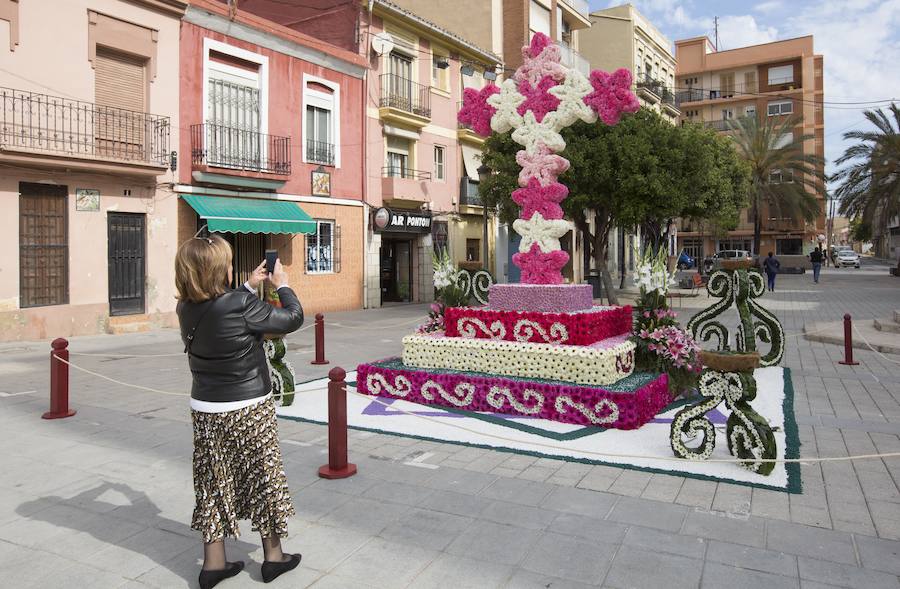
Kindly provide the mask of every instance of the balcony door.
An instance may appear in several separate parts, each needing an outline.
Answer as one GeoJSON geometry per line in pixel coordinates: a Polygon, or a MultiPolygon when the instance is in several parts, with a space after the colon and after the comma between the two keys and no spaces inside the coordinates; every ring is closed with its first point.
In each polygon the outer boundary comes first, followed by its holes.
{"type": "Polygon", "coordinates": [[[413,99],[413,89],[412,85],[413,73],[413,59],[405,54],[394,51],[390,55],[389,65],[390,81],[390,95],[395,103],[392,106],[408,111],[412,111],[413,99]]]}
{"type": "Polygon", "coordinates": [[[94,114],[95,148],[98,156],[128,160],[146,160],[145,146],[148,133],[146,112],[147,92],[146,60],[103,48],[98,48],[95,61],[95,104],[94,114]]]}
{"type": "Polygon", "coordinates": [[[206,132],[206,154],[208,164],[216,166],[255,170],[260,169],[265,153],[261,132],[261,109],[259,71],[258,65],[210,52],[207,100],[206,132]]]}

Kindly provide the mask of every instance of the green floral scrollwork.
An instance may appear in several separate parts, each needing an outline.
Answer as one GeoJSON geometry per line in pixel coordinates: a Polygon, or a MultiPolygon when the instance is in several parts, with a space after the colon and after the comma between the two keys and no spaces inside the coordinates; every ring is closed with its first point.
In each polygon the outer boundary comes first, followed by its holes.
{"type": "Polygon", "coordinates": [[[285,359],[286,351],[286,344],[283,338],[264,340],[263,345],[270,372],[272,384],[272,393],[277,406],[289,406],[293,403],[295,395],[295,372],[290,363],[285,359]]]}
{"type": "Polygon", "coordinates": [[[709,342],[715,334],[717,339],[716,349],[720,351],[726,351],[730,350],[728,330],[721,322],[713,320],[733,305],[735,290],[733,284],[733,278],[726,271],[720,270],[713,273],[710,277],[707,288],[710,295],[719,299],[709,307],[701,311],[689,320],[686,326],[696,341],[709,342]]]}
{"type": "Polygon", "coordinates": [[[670,444],[675,455],[681,458],[696,460],[707,460],[714,450],[716,442],[715,435],[715,429],[711,421],[705,415],[720,404],[724,397],[724,393],[717,388],[704,385],[704,381],[709,379],[711,373],[707,371],[700,377],[699,390],[704,399],[681,410],[675,415],[670,432],[670,444]],[[692,438],[700,434],[704,435],[697,447],[688,447],[684,442],[684,435],[692,438]]]}

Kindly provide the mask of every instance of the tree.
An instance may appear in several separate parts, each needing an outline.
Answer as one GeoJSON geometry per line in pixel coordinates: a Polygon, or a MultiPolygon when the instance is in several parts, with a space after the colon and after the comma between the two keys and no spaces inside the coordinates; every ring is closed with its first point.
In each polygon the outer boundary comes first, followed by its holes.
{"type": "Polygon", "coordinates": [[[875,127],[874,131],[856,130],[844,133],[844,139],[860,141],[847,148],[844,154],[834,162],[839,166],[848,165],[834,174],[832,180],[840,183],[834,194],[841,200],[839,212],[869,226],[871,233],[877,224],[875,233],[884,234],[889,220],[900,214],[900,108],[893,102],[886,113],[881,109],[863,112],[865,116],[875,127]]]}
{"type": "Polygon", "coordinates": [[[873,236],[871,224],[865,222],[859,217],[851,220],[849,227],[849,236],[852,241],[862,244],[871,241],[873,236]]]}
{"type": "Polygon", "coordinates": [[[792,117],[780,123],[773,117],[766,117],[763,123],[755,115],[730,120],[731,137],[738,153],[750,166],[750,213],[754,226],[754,251],[759,254],[762,219],[763,213],[780,218],[790,218],[796,220],[813,221],[821,210],[815,194],[824,194],[824,161],[816,155],[804,153],[803,146],[805,141],[815,140],[813,135],[794,136],[793,130],[800,124],[800,118],[792,117]]]}
{"type": "MultiPolygon", "coordinates": [[[[653,245],[659,248],[670,220],[679,217],[712,218],[717,222],[734,223],[745,198],[749,174],[746,167],[726,140],[705,129],[675,127],[663,121],[659,115],[645,108],[611,127],[579,122],[563,131],[567,146],[562,154],[572,165],[559,179],[569,188],[569,197],[562,202],[566,215],[585,237],[585,245],[600,270],[605,289],[614,303],[615,299],[607,266],[610,232],[613,227],[630,228],[641,226],[653,245]]],[[[510,223],[518,216],[518,208],[510,196],[517,187],[518,166],[514,156],[520,148],[506,133],[487,138],[483,152],[483,162],[495,172],[479,189],[488,207],[499,207],[501,220],[510,223]]]]}

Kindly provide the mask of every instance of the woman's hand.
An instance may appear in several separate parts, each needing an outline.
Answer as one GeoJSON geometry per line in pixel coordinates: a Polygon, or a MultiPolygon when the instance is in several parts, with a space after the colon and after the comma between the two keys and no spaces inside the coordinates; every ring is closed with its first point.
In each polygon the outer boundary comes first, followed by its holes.
{"type": "Polygon", "coordinates": [[[281,286],[286,286],[288,283],[288,277],[279,258],[275,264],[274,272],[271,273],[270,279],[276,289],[281,286]]]}
{"type": "Polygon", "coordinates": [[[266,264],[265,259],[261,264],[254,269],[248,281],[247,281],[249,285],[252,289],[256,290],[263,281],[267,278],[268,274],[266,270],[266,264]]]}

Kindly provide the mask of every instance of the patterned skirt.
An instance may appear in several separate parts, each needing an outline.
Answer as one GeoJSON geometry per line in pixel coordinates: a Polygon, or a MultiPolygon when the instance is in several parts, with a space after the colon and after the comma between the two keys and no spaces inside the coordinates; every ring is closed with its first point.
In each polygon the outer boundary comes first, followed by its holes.
{"type": "Polygon", "coordinates": [[[283,537],[287,535],[287,519],[295,513],[288,488],[279,444],[274,402],[271,397],[264,401],[238,410],[221,413],[192,412],[194,444],[193,461],[193,475],[196,500],[191,527],[202,533],[205,542],[212,542],[228,536],[239,537],[238,519],[250,519],[253,529],[265,537],[283,537]]]}

